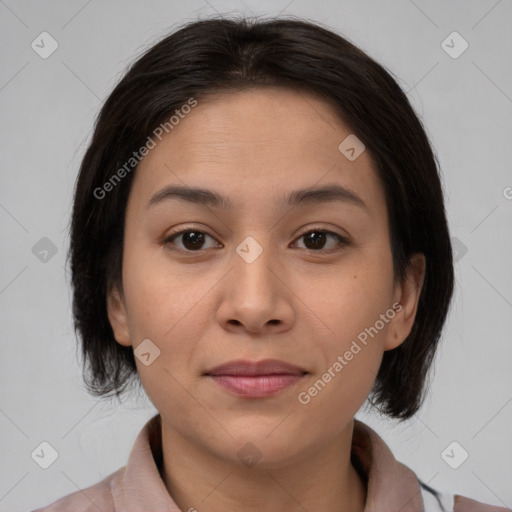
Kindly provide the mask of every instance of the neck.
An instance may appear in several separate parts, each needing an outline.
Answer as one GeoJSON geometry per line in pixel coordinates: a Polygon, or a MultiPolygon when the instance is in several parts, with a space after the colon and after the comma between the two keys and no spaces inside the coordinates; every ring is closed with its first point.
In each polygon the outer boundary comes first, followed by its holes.
{"type": "Polygon", "coordinates": [[[312,449],[310,453],[298,455],[296,461],[285,465],[276,464],[271,467],[261,467],[259,463],[252,467],[245,466],[238,461],[219,457],[183,436],[167,424],[162,416],[162,446],[163,458],[162,477],[169,493],[182,511],[221,512],[228,510],[237,510],[265,512],[286,510],[292,512],[323,510],[330,512],[364,512],[366,497],[366,485],[350,461],[353,420],[330,443],[312,449]]]}

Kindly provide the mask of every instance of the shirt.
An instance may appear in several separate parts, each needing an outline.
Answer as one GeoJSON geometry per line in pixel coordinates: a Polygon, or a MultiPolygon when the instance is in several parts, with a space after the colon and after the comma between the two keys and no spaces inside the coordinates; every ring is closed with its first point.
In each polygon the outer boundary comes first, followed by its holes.
{"type": "MultiPolygon", "coordinates": [[[[167,489],[161,476],[162,460],[161,415],[157,414],[146,423],[138,435],[129,455],[127,464],[92,486],[65,496],[45,507],[33,510],[33,512],[182,512],[172,498],[167,489]]],[[[351,450],[351,461],[366,482],[367,494],[364,512],[512,512],[511,509],[487,505],[460,495],[438,492],[420,481],[412,470],[395,459],[390,449],[380,436],[367,425],[358,420],[354,420],[354,425],[351,450]]]]}

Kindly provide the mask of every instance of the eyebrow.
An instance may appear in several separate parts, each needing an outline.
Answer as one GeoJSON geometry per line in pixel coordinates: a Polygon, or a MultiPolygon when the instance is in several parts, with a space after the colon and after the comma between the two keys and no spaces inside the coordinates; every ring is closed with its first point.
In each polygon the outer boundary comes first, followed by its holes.
{"type": "MultiPolygon", "coordinates": [[[[314,187],[299,189],[291,192],[280,201],[280,205],[293,207],[304,206],[337,201],[345,202],[367,210],[367,205],[359,196],[349,189],[337,184],[333,184],[321,187],[314,187]]],[[[147,202],[146,208],[149,208],[167,200],[175,199],[219,209],[230,210],[234,208],[233,202],[227,197],[223,196],[213,190],[195,187],[189,187],[178,185],[170,185],[159,191],[147,202]]]]}

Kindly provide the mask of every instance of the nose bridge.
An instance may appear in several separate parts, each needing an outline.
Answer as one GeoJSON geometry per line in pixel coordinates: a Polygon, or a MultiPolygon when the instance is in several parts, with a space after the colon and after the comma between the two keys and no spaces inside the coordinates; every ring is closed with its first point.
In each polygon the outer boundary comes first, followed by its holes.
{"type": "Polygon", "coordinates": [[[217,314],[218,319],[225,329],[229,330],[243,328],[252,333],[263,332],[270,328],[274,332],[285,329],[289,329],[293,322],[294,314],[294,309],[287,295],[287,289],[278,277],[280,273],[279,251],[272,247],[272,237],[270,233],[262,233],[256,230],[241,241],[235,248],[228,280],[222,290],[221,300],[217,314]]]}
{"type": "Polygon", "coordinates": [[[236,255],[234,256],[235,276],[236,281],[242,290],[245,286],[246,291],[251,290],[254,294],[261,290],[263,291],[270,292],[271,285],[275,276],[272,270],[272,254],[274,253],[270,246],[270,236],[254,236],[248,235],[236,248],[236,255]]]}

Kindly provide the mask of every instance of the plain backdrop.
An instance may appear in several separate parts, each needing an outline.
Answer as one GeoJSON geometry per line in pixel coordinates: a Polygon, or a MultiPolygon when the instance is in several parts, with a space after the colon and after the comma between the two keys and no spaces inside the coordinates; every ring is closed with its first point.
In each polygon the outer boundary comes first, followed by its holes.
{"type": "Polygon", "coordinates": [[[396,456],[434,489],[462,494],[491,504],[512,506],[512,271],[512,143],[512,5],[510,1],[330,0],[186,1],[26,1],[0,0],[0,92],[1,132],[0,232],[1,246],[0,287],[1,371],[0,436],[0,511],[23,512],[46,504],[97,482],[126,463],[132,443],[145,422],[156,412],[147,398],[119,404],[102,404],[84,392],[71,319],[69,277],[66,270],[67,232],[75,178],[99,108],[125,70],[142,51],[185,22],[214,15],[301,16],[324,24],[348,38],[394,74],[423,122],[440,161],[450,228],[456,250],[456,289],[452,309],[445,328],[427,401],[416,417],[402,426],[361,410],[357,417],[372,426],[390,446],[396,456]],[[30,455],[46,441],[58,452],[58,458],[47,470],[40,467],[30,455]],[[456,459],[467,451],[469,457],[454,470],[442,455],[449,446],[456,459]],[[56,43],[59,47],[45,59],[32,46],[44,36],[46,52],[56,43]]]}

